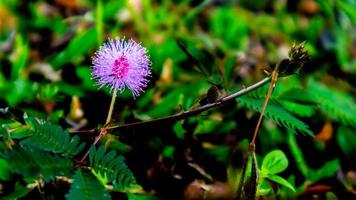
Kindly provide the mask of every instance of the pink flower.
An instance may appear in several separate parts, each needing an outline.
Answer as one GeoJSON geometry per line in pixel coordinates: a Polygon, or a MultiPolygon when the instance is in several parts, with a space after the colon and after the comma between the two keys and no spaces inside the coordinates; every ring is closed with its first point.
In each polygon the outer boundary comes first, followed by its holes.
{"type": "Polygon", "coordinates": [[[122,93],[126,85],[131,91],[134,98],[143,92],[148,82],[148,78],[151,74],[151,63],[147,54],[147,50],[133,40],[117,39],[110,39],[103,45],[102,45],[93,58],[92,75],[93,79],[95,79],[100,87],[107,86],[111,88],[111,91],[118,90],[122,93]]]}

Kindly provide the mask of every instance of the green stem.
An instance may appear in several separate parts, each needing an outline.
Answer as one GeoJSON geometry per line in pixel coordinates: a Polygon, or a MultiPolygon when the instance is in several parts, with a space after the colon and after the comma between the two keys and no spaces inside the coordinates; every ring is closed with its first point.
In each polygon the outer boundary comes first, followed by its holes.
{"type": "Polygon", "coordinates": [[[110,123],[111,119],[114,106],[117,94],[117,90],[114,90],[112,97],[110,106],[108,114],[104,127],[105,127],[110,123]]]}

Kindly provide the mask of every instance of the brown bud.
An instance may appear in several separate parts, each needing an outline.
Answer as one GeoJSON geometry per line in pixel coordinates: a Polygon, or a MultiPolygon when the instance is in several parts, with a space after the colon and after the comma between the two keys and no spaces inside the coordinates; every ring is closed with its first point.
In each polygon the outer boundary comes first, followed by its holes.
{"type": "Polygon", "coordinates": [[[285,76],[297,73],[297,72],[304,64],[310,60],[310,57],[308,53],[305,49],[304,47],[305,43],[304,42],[297,45],[295,44],[294,43],[289,52],[288,51],[289,59],[283,59],[279,64],[279,68],[280,74],[281,76],[285,76]]]}
{"type": "Polygon", "coordinates": [[[310,57],[308,53],[305,49],[305,42],[303,42],[299,44],[293,44],[293,46],[291,48],[288,53],[290,61],[293,62],[297,62],[302,65],[306,62],[309,61],[310,57]]]}

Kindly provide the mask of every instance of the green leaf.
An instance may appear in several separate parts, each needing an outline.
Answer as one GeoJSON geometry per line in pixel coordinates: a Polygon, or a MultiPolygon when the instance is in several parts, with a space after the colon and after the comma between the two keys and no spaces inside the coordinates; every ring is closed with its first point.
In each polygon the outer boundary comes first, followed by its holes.
{"type": "Polygon", "coordinates": [[[353,1],[337,1],[336,3],[338,8],[343,11],[348,15],[350,20],[351,20],[352,24],[355,24],[356,22],[356,12],[355,14],[354,9],[356,5],[356,3],[353,1]]]}
{"type": "Polygon", "coordinates": [[[124,8],[126,1],[113,1],[109,3],[104,3],[103,6],[103,19],[112,19],[119,11],[120,13],[120,9],[124,8]]]}
{"type": "Polygon", "coordinates": [[[317,102],[312,93],[311,93],[307,90],[299,88],[291,88],[284,92],[280,95],[279,94],[278,99],[291,102],[300,103],[306,105],[313,104],[317,103],[317,102]]]}
{"type": "Polygon", "coordinates": [[[234,78],[234,72],[236,64],[237,55],[233,54],[226,58],[226,61],[224,63],[223,74],[225,83],[228,87],[233,82],[234,78]]]}
{"type": "Polygon", "coordinates": [[[327,113],[329,117],[345,125],[350,125],[356,127],[356,118],[354,114],[356,111],[356,103],[353,99],[349,94],[338,89],[331,88],[330,86],[326,87],[326,86],[312,79],[310,79],[308,83],[308,87],[310,91],[314,94],[314,98],[317,99],[319,105],[321,109],[327,113]]]}
{"type": "Polygon", "coordinates": [[[269,195],[272,191],[272,188],[270,184],[264,179],[260,179],[258,185],[257,195],[260,196],[265,196],[269,195]]]}
{"type": "Polygon", "coordinates": [[[182,139],[186,138],[185,137],[185,129],[183,127],[182,122],[178,122],[180,121],[176,122],[174,126],[173,125],[173,129],[177,138],[182,139]]]}
{"type": "Polygon", "coordinates": [[[95,82],[91,77],[91,71],[90,66],[80,66],[76,67],[76,73],[78,77],[82,80],[82,86],[86,89],[96,91],[98,90],[98,87],[96,87],[96,83],[95,82]]]}
{"type": "Polygon", "coordinates": [[[247,38],[249,30],[249,23],[247,18],[242,13],[245,11],[240,9],[238,11],[236,8],[229,6],[225,6],[223,7],[219,7],[213,10],[210,15],[211,17],[209,27],[213,36],[221,39],[223,43],[225,49],[230,48],[237,49],[241,49],[246,47],[247,42],[247,38]],[[221,27],[223,23],[223,28],[221,27]]]}
{"type": "Polygon", "coordinates": [[[294,159],[297,165],[297,167],[306,179],[309,169],[305,161],[302,150],[299,147],[297,143],[295,134],[290,131],[288,131],[288,140],[287,140],[289,148],[294,159]]]}
{"type": "Polygon", "coordinates": [[[92,167],[94,172],[103,178],[108,182],[112,182],[115,188],[121,191],[132,187],[137,186],[135,177],[131,171],[128,167],[125,162],[125,158],[122,156],[117,156],[115,151],[106,152],[104,146],[100,146],[97,151],[94,146],[90,148],[89,156],[90,166],[92,167]]]}
{"type": "Polygon", "coordinates": [[[66,197],[69,200],[75,200],[79,199],[84,200],[99,200],[97,199],[107,200],[111,199],[111,198],[110,194],[106,191],[104,187],[90,171],[86,170],[78,169],[73,177],[74,181],[73,182],[70,190],[66,197]]]}
{"type": "Polygon", "coordinates": [[[316,107],[314,106],[308,105],[304,105],[293,102],[281,101],[280,103],[285,109],[291,113],[292,113],[301,117],[311,117],[315,112],[316,107]]]}
{"type": "Polygon", "coordinates": [[[97,40],[97,44],[98,46],[102,45],[103,41],[103,31],[104,27],[103,12],[104,11],[103,4],[102,0],[98,0],[97,2],[96,9],[96,18],[95,16],[96,22],[96,26],[97,40]]]}
{"type": "Polygon", "coordinates": [[[75,96],[82,97],[86,95],[82,88],[71,84],[69,84],[63,81],[59,81],[55,83],[55,86],[57,86],[61,92],[62,92],[69,96],[75,96]]]}
{"type": "Polygon", "coordinates": [[[32,189],[26,187],[21,185],[20,183],[16,182],[15,187],[13,192],[6,196],[2,197],[3,200],[12,200],[21,199],[21,197],[23,197],[30,192],[31,192],[32,189]]]}
{"type": "Polygon", "coordinates": [[[6,160],[0,158],[0,180],[9,180],[11,175],[11,171],[10,166],[6,160]]]}
{"type": "Polygon", "coordinates": [[[34,2],[34,3],[29,4],[29,8],[31,11],[32,16],[31,17],[31,23],[34,27],[36,29],[42,29],[46,28],[51,30],[54,34],[62,35],[70,31],[71,28],[65,20],[59,15],[55,14],[51,17],[49,18],[47,14],[46,14],[39,8],[38,3],[34,2]]]}
{"type": "Polygon", "coordinates": [[[207,120],[199,120],[199,121],[198,125],[194,131],[194,135],[205,134],[214,133],[213,130],[222,122],[219,122],[215,120],[209,119],[205,119],[207,120]]]}
{"type": "Polygon", "coordinates": [[[173,158],[174,150],[175,152],[175,147],[171,145],[166,145],[168,146],[165,146],[162,152],[162,156],[168,158],[173,158]]]}
{"type": "Polygon", "coordinates": [[[84,148],[85,144],[80,142],[79,136],[75,136],[71,138],[68,132],[63,130],[60,126],[51,123],[51,122],[44,120],[37,120],[33,117],[29,117],[24,119],[29,127],[28,132],[31,132],[30,136],[20,142],[20,144],[28,146],[55,153],[59,153],[65,157],[72,157],[77,154],[84,148]]]}
{"type": "Polygon", "coordinates": [[[231,152],[231,147],[227,145],[216,145],[218,146],[214,146],[207,148],[206,149],[206,153],[209,155],[213,156],[218,162],[227,163],[229,159],[231,152]]]}
{"type": "Polygon", "coordinates": [[[178,89],[174,90],[165,96],[163,100],[157,105],[152,109],[145,113],[149,116],[153,118],[160,117],[170,114],[173,109],[178,105],[179,99],[179,95],[182,95],[182,93],[181,89],[178,89]]]}
{"type": "Polygon", "coordinates": [[[335,159],[326,163],[320,168],[316,170],[311,170],[308,175],[309,175],[310,179],[314,182],[316,182],[320,180],[321,179],[330,177],[336,174],[336,171],[340,168],[340,164],[338,159],[335,159]]]}
{"type": "Polygon", "coordinates": [[[338,144],[343,153],[350,157],[351,159],[355,155],[356,149],[356,137],[355,130],[344,126],[340,126],[337,131],[336,138],[338,144]]]}
{"type": "Polygon", "coordinates": [[[127,196],[128,200],[159,200],[161,199],[152,195],[146,194],[142,194],[128,193],[127,196]]]}
{"type": "MultiPolygon", "coordinates": [[[[266,108],[265,115],[266,118],[271,119],[279,125],[286,127],[288,129],[293,131],[298,130],[311,136],[315,136],[314,135],[313,133],[305,123],[292,115],[282,107],[276,102],[270,100],[266,108]]],[[[262,107],[264,100],[259,97],[255,97],[247,95],[248,96],[243,96],[238,98],[237,100],[242,106],[261,112],[262,107]]]]}
{"type": "Polygon", "coordinates": [[[20,34],[16,35],[15,46],[15,54],[13,55],[17,55],[13,58],[11,74],[11,79],[14,80],[18,78],[21,74],[21,72],[26,65],[29,55],[29,50],[30,50],[29,46],[25,40],[20,34]]]}
{"type": "Polygon", "coordinates": [[[276,150],[269,152],[264,158],[262,164],[261,171],[266,171],[268,175],[269,174],[276,174],[281,172],[285,170],[288,166],[288,160],[285,155],[281,150],[276,150]]]}
{"type": "Polygon", "coordinates": [[[8,136],[13,139],[21,139],[29,136],[32,134],[27,130],[29,129],[19,122],[15,121],[14,122],[6,123],[7,124],[2,124],[2,127],[8,136]]]}
{"type": "MultiPolygon", "coordinates": [[[[156,47],[158,46],[153,43],[147,43],[146,47],[148,51],[150,54],[151,60],[153,60],[156,66],[152,68],[152,71],[156,74],[160,74],[162,70],[162,67],[167,58],[174,58],[173,63],[175,67],[178,62],[182,62],[186,59],[186,55],[182,53],[181,52],[181,51],[177,45],[176,41],[172,38],[167,38],[167,39],[163,41],[160,45],[160,49],[156,47]]],[[[173,75],[174,77],[178,77],[178,73],[174,73],[173,75]]],[[[174,69],[175,70],[174,72],[179,69],[174,69]]]]}
{"type": "Polygon", "coordinates": [[[29,102],[33,101],[36,97],[36,96],[38,89],[38,84],[23,78],[22,78],[17,79],[17,80],[9,82],[8,81],[4,88],[2,88],[2,93],[1,97],[5,99],[8,104],[12,107],[13,107],[22,102],[29,102]],[[15,88],[17,89],[12,89],[15,88]]]}
{"type": "Polygon", "coordinates": [[[54,68],[55,69],[60,69],[64,64],[68,63],[81,56],[84,54],[87,54],[88,50],[96,45],[97,33],[96,28],[94,27],[90,29],[89,29],[82,33],[81,33],[74,37],[65,49],[54,57],[50,62],[54,68]]]}
{"type": "Polygon", "coordinates": [[[286,180],[283,178],[277,175],[273,174],[269,174],[267,178],[277,183],[286,187],[290,189],[291,191],[296,192],[295,188],[286,180]]]}
{"type": "Polygon", "coordinates": [[[133,148],[129,145],[124,143],[120,140],[118,139],[114,140],[106,139],[108,138],[103,138],[103,142],[105,142],[109,140],[110,140],[109,145],[108,143],[107,148],[114,150],[119,154],[122,154],[130,152],[132,149],[133,148]]]}
{"type": "Polygon", "coordinates": [[[236,192],[237,196],[235,197],[238,199],[256,199],[254,198],[255,196],[258,188],[258,175],[259,171],[256,156],[254,151],[249,151],[243,163],[242,169],[241,170],[241,174],[236,192]]]}
{"type": "Polygon", "coordinates": [[[206,77],[210,77],[215,74],[214,71],[216,68],[215,64],[212,58],[208,57],[206,53],[205,53],[196,46],[196,42],[186,40],[184,41],[181,39],[177,40],[178,45],[191,61],[192,62],[198,67],[200,72],[204,74],[206,77]]]}
{"type": "Polygon", "coordinates": [[[329,192],[326,192],[326,199],[329,200],[333,200],[338,199],[338,196],[332,192],[331,191],[327,191],[329,192]]]}
{"type": "Polygon", "coordinates": [[[58,101],[58,96],[59,88],[57,86],[50,84],[43,84],[45,85],[41,85],[39,89],[39,98],[43,101],[58,101]]]}
{"type": "Polygon", "coordinates": [[[3,152],[0,152],[0,158],[5,159],[8,163],[11,171],[18,174],[21,174],[28,178],[32,178],[37,179],[41,176],[46,181],[52,180],[56,176],[65,176],[69,175],[71,170],[72,170],[73,164],[71,160],[46,152],[28,147],[27,146],[21,147],[15,144],[11,150],[7,150],[3,152]]]}
{"type": "Polygon", "coordinates": [[[161,102],[160,102],[148,111],[147,110],[146,115],[150,116],[151,118],[155,118],[160,117],[171,114],[174,109],[180,107],[177,105],[182,105],[182,104],[186,99],[191,98],[198,98],[200,94],[198,93],[201,91],[207,88],[208,84],[206,81],[198,81],[200,82],[196,82],[193,84],[188,84],[177,88],[171,89],[169,93],[165,95],[161,102]]]}
{"type": "MultiPolygon", "coordinates": [[[[303,117],[308,117],[314,114],[316,107],[316,101],[313,95],[306,90],[297,87],[301,84],[299,80],[295,78],[291,77],[286,80],[281,79],[280,84],[277,84],[271,96],[266,108],[265,117],[271,119],[279,125],[287,128],[287,129],[295,132],[297,130],[303,133],[306,133],[312,136],[314,136],[312,132],[309,128],[305,123],[294,116],[297,115],[303,117]]],[[[260,112],[268,90],[268,84],[253,91],[242,97],[240,97],[236,100],[243,106],[260,112]]]]}

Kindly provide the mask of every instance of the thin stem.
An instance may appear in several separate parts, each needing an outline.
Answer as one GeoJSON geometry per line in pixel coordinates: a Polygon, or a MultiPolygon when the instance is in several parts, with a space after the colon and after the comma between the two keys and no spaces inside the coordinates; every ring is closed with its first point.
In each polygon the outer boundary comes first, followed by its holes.
{"type": "Polygon", "coordinates": [[[179,113],[172,115],[155,119],[138,122],[128,124],[124,124],[113,126],[108,127],[107,131],[112,131],[125,128],[130,128],[135,126],[139,126],[163,122],[176,121],[190,117],[201,113],[212,108],[221,106],[222,105],[240,96],[242,96],[249,92],[250,92],[262,86],[270,80],[270,76],[260,81],[255,84],[240,90],[227,96],[226,96],[219,100],[215,102],[203,105],[194,109],[186,111],[183,111],[179,113]]]}
{"type": "Polygon", "coordinates": [[[240,198],[242,193],[241,192],[244,186],[244,179],[246,171],[246,167],[249,159],[249,156],[252,156],[251,173],[250,181],[254,181],[249,183],[252,184],[249,186],[251,190],[250,191],[251,193],[246,194],[248,199],[255,199],[257,189],[258,185],[258,180],[259,172],[257,166],[257,161],[255,153],[255,142],[266,108],[268,102],[275,86],[275,84],[278,78],[278,66],[276,66],[271,75],[272,79],[267,93],[264,102],[258,121],[254,132],[253,137],[249,145],[248,154],[248,155],[244,160],[244,164],[242,173],[242,177],[240,180],[238,188],[238,199],[240,198]]]}
{"type": "Polygon", "coordinates": [[[114,106],[117,94],[117,90],[114,90],[112,97],[110,106],[108,114],[105,125],[106,126],[110,123],[111,119],[114,106]]]}
{"type": "Polygon", "coordinates": [[[265,99],[257,124],[254,132],[253,137],[250,144],[253,144],[254,146],[256,138],[261,124],[267,104],[273,91],[273,89],[278,78],[278,67],[277,65],[272,73],[272,79],[266,96],[265,99]]]}
{"type": "MultiPolygon", "coordinates": [[[[218,107],[236,98],[244,95],[264,85],[270,81],[272,77],[267,77],[262,80],[250,86],[244,88],[236,92],[230,94],[215,102],[203,105],[191,110],[179,112],[179,113],[168,116],[163,117],[154,119],[131,123],[127,124],[123,124],[111,126],[106,128],[107,131],[115,131],[129,128],[141,126],[150,125],[157,123],[164,123],[181,120],[189,117],[197,115],[207,110],[218,107]]],[[[75,134],[83,134],[88,135],[88,133],[93,134],[97,133],[99,129],[91,129],[93,130],[89,130],[73,131],[70,133],[75,134]]]]}
{"type": "MultiPolygon", "coordinates": [[[[99,135],[95,138],[95,140],[92,145],[94,145],[95,146],[101,139],[102,138],[106,135],[107,131],[107,125],[110,123],[114,106],[116,98],[117,92],[117,90],[114,90],[111,101],[107,118],[104,126],[101,130],[99,135]]],[[[83,161],[87,158],[90,149],[89,148],[79,162],[80,163],[85,162],[83,161]]]]}
{"type": "MultiPolygon", "coordinates": [[[[92,145],[94,145],[94,146],[99,142],[102,137],[106,135],[107,131],[105,127],[102,129],[101,129],[100,133],[95,139],[95,140],[92,145]]],[[[90,149],[88,149],[84,155],[79,162],[79,163],[83,163],[85,159],[86,159],[89,154],[90,149]]]]}

